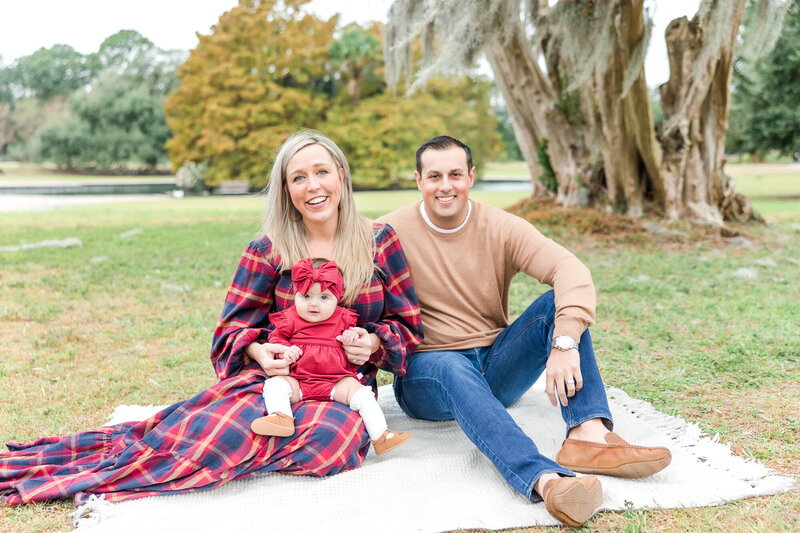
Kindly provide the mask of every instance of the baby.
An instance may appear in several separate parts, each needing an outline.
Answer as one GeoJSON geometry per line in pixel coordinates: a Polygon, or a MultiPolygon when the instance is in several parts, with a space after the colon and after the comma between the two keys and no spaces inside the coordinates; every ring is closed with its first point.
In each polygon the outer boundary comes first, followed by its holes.
{"type": "Polygon", "coordinates": [[[268,436],[291,436],[295,431],[291,405],[303,400],[333,400],[347,405],[361,415],[376,453],[380,455],[405,443],[412,434],[389,431],[383,414],[370,387],[363,386],[357,379],[358,367],[348,360],[341,344],[351,344],[360,336],[356,327],[357,313],[351,309],[339,306],[338,301],[343,291],[343,279],[335,263],[324,259],[304,259],[292,266],[292,279],[295,291],[295,305],[282,311],[270,314],[269,319],[276,329],[268,335],[268,342],[290,347],[280,356],[292,363],[289,376],[273,376],[265,382],[263,394],[268,415],[254,420],[250,426],[255,433],[268,436]],[[341,335],[342,343],[335,339],[341,335]]]}

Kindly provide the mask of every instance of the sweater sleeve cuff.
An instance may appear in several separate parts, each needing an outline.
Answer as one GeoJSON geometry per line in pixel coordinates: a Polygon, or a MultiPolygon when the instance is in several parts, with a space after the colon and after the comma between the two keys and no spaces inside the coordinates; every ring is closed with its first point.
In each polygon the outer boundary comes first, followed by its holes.
{"type": "Polygon", "coordinates": [[[565,317],[560,317],[556,322],[553,333],[553,337],[557,337],[562,335],[566,335],[579,342],[581,337],[587,326],[579,318],[565,317]]]}
{"type": "Polygon", "coordinates": [[[265,329],[247,329],[242,331],[236,339],[233,346],[232,354],[241,355],[244,360],[249,359],[244,352],[247,347],[254,342],[267,338],[267,333],[265,329]]]}

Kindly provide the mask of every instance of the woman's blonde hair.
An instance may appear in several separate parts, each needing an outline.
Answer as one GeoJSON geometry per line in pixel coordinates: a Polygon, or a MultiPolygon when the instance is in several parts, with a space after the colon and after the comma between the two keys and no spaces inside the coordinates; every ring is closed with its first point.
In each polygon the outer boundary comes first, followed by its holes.
{"type": "Polygon", "coordinates": [[[375,241],[371,222],[357,213],[354,200],[350,170],[346,158],[336,144],[323,134],[313,130],[304,130],[291,136],[280,148],[272,168],[266,194],[267,198],[262,230],[272,242],[273,252],[281,257],[281,269],[287,269],[302,258],[310,257],[306,244],[306,229],[300,213],[292,203],[286,181],[286,169],[291,158],[301,149],[314,144],[319,144],[329,152],[337,168],[341,170],[342,189],[338,211],[338,223],[333,245],[334,259],[344,274],[344,292],[341,300],[347,305],[352,305],[363,286],[371,282],[374,270],[375,241]]]}

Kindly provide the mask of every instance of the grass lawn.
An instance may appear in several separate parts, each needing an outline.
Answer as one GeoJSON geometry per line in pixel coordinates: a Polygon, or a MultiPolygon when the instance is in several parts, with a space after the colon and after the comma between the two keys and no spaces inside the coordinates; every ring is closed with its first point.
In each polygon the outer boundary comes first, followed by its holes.
{"type": "Polygon", "coordinates": [[[800,164],[751,164],[744,163],[726,165],[725,170],[734,180],[736,191],[752,198],[771,198],[790,197],[796,200],[800,200],[800,164]]]}
{"type": "MultiPolygon", "coordinates": [[[[208,357],[211,336],[228,286],[243,248],[258,232],[262,198],[215,197],[99,206],[19,214],[0,213],[0,246],[71,237],[80,238],[82,247],[0,253],[0,442],[70,433],[100,425],[117,404],[166,404],[187,398],[216,381],[208,357]]],[[[606,382],[652,403],[662,411],[693,421],[741,454],[798,479],[800,450],[800,315],[800,212],[793,201],[759,200],[756,207],[770,213],[771,225],[740,228],[752,245],[741,247],[716,237],[687,243],[654,236],[633,246],[571,233],[559,227],[540,227],[574,251],[591,268],[598,290],[598,323],[592,330],[599,363],[606,382]],[[756,274],[752,279],[740,279],[733,274],[746,267],[756,274]]],[[[744,500],[713,508],[600,513],[585,529],[600,531],[790,531],[800,529],[800,496],[796,493],[744,500]]],[[[49,532],[69,529],[70,501],[16,507],[0,506],[0,532],[49,532]]],[[[358,208],[373,217],[418,198],[416,191],[356,194],[358,208]]],[[[545,288],[521,276],[512,285],[511,310],[517,314],[545,288]]],[[[505,207],[526,195],[525,191],[494,193],[475,191],[476,198],[505,207]]]]}
{"type": "Polygon", "coordinates": [[[527,165],[524,161],[514,161],[510,162],[491,162],[487,163],[480,173],[478,178],[491,179],[529,177],[529,171],[527,165]]]}

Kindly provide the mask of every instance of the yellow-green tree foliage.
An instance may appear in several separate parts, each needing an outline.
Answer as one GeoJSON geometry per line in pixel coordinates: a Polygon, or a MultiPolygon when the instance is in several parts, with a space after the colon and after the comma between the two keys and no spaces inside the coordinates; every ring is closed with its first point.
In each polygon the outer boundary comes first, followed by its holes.
{"type": "Polygon", "coordinates": [[[452,80],[432,80],[425,90],[408,97],[394,97],[389,91],[362,100],[357,109],[341,107],[342,112],[329,115],[326,130],[342,149],[351,165],[356,188],[414,187],[413,175],[416,150],[423,141],[438,135],[452,135],[467,143],[474,151],[475,163],[480,166],[501,153],[497,122],[488,104],[488,82],[475,82],[465,77],[452,80]]]}
{"type": "Polygon", "coordinates": [[[317,127],[327,105],[326,99],[315,91],[314,85],[324,73],[328,48],[336,25],[336,18],[326,22],[299,12],[299,6],[306,2],[297,0],[273,1],[241,0],[238,6],[221,16],[211,35],[200,36],[198,46],[179,70],[180,87],[167,99],[166,110],[173,137],[167,144],[174,170],[189,161],[208,162],[207,182],[212,185],[229,179],[248,179],[255,188],[265,185],[270,165],[269,156],[288,137],[291,128],[317,127]]]}
{"type": "MultiPolygon", "coordinates": [[[[346,65],[331,58],[330,51],[338,18],[323,21],[299,10],[308,0],[261,1],[241,0],[238,6],[222,16],[210,36],[200,36],[200,42],[178,73],[180,84],[167,100],[166,111],[173,136],[167,144],[174,170],[189,161],[208,163],[207,185],[233,179],[248,179],[253,189],[265,186],[276,149],[295,130],[314,127],[330,136],[343,150],[351,166],[356,188],[413,186],[414,152],[421,142],[435,135],[448,134],[461,138],[474,149],[476,162],[489,160],[501,151],[496,119],[488,102],[489,83],[464,77],[430,82],[425,90],[408,97],[391,95],[383,81],[383,59],[366,61],[357,82],[361,98],[353,98],[352,60],[346,65]]],[[[350,25],[345,31],[361,31],[380,40],[383,26],[376,24],[368,30],[350,25]]]]}

